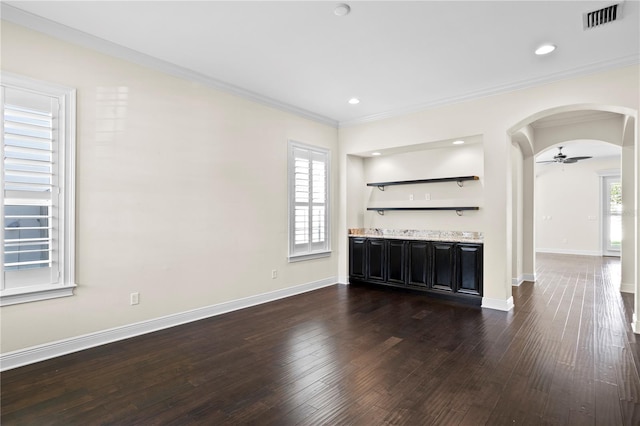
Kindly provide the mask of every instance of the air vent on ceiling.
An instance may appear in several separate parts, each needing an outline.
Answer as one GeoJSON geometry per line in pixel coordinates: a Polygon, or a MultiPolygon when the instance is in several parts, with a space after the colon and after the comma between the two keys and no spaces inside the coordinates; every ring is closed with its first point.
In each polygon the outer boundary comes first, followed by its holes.
{"type": "Polygon", "coordinates": [[[589,29],[601,26],[607,23],[615,21],[621,18],[622,3],[618,3],[613,5],[589,12],[583,14],[584,30],[589,29]]]}

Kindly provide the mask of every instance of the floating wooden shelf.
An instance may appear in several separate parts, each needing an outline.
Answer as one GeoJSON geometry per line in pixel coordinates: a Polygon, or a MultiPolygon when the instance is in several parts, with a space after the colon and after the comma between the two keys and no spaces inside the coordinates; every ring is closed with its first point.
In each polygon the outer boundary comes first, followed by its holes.
{"type": "Polygon", "coordinates": [[[377,211],[379,215],[384,215],[384,211],[400,211],[417,210],[415,211],[424,210],[444,210],[455,211],[460,217],[463,211],[475,210],[479,210],[480,207],[474,206],[472,207],[368,207],[367,210],[372,211],[377,211]]]}
{"type": "Polygon", "coordinates": [[[450,182],[457,182],[458,186],[462,187],[463,186],[462,182],[470,180],[479,180],[479,176],[460,176],[456,177],[437,178],[431,179],[410,180],[402,181],[381,182],[371,183],[367,183],[367,186],[374,186],[383,191],[386,186],[400,185],[419,184],[429,183],[450,182]]]}

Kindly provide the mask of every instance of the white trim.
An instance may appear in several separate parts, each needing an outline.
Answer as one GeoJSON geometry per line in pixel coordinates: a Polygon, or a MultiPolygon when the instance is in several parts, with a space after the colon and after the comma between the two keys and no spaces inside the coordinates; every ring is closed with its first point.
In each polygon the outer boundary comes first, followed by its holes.
{"type": "MultiPolygon", "coordinates": [[[[55,173],[62,178],[58,184],[58,200],[52,206],[58,209],[58,222],[59,236],[56,248],[60,250],[60,269],[56,275],[57,282],[50,284],[31,287],[19,287],[4,289],[0,284],[0,306],[4,306],[62,297],[73,296],[73,290],[76,286],[75,281],[75,210],[76,158],[76,89],[70,87],[35,79],[4,71],[0,71],[0,78],[2,87],[9,88],[56,98],[58,102],[58,109],[55,113],[58,119],[59,137],[57,160],[60,169],[55,173]]],[[[0,258],[4,257],[0,248],[0,258]]]]}
{"type": "Polygon", "coordinates": [[[632,324],[631,322],[632,329],[635,334],[640,334],[640,321],[638,321],[638,316],[634,312],[632,319],[632,324]]]}
{"type": "Polygon", "coordinates": [[[620,288],[620,292],[626,293],[635,294],[635,287],[633,283],[621,283],[620,288]]]}
{"type": "Polygon", "coordinates": [[[531,274],[523,274],[522,277],[524,281],[531,282],[536,282],[537,278],[535,273],[531,274]]]}
{"type": "Polygon", "coordinates": [[[293,263],[303,261],[314,259],[329,257],[331,256],[332,252],[333,251],[330,250],[326,251],[315,253],[300,255],[289,255],[288,260],[289,263],[293,263]]]}
{"type": "Polygon", "coordinates": [[[481,307],[484,308],[508,312],[514,309],[513,297],[509,297],[508,299],[504,300],[498,299],[494,299],[483,297],[482,299],[482,303],[481,307]]]}
{"type": "Polygon", "coordinates": [[[104,54],[129,61],[173,76],[192,81],[268,106],[337,128],[339,123],[335,120],[321,115],[224,82],[204,75],[174,64],[125,47],[47,19],[29,13],[2,2],[0,8],[2,19],[45,34],[61,40],[92,49],[104,54]]]}
{"type": "Polygon", "coordinates": [[[308,144],[289,139],[287,143],[287,185],[288,189],[287,200],[288,256],[288,262],[296,262],[330,256],[332,243],[331,232],[333,225],[331,218],[331,186],[332,182],[331,175],[331,149],[308,144]],[[322,162],[325,168],[324,196],[324,207],[325,211],[324,224],[324,244],[319,241],[315,247],[312,241],[313,228],[311,215],[313,211],[312,190],[314,180],[311,172],[308,177],[309,200],[300,203],[308,208],[309,214],[309,230],[307,246],[307,250],[303,252],[296,252],[295,235],[295,211],[297,204],[295,193],[296,169],[295,165],[297,156],[295,150],[304,151],[309,157],[309,167],[313,168],[313,157],[317,155],[322,157],[322,162]]]}
{"type": "Polygon", "coordinates": [[[540,253],[565,254],[570,255],[593,256],[602,256],[602,252],[597,250],[577,250],[569,249],[547,248],[537,248],[535,252],[540,253]]]}
{"type": "Polygon", "coordinates": [[[237,310],[300,294],[336,284],[336,277],[331,277],[324,279],[283,289],[183,312],[136,323],[61,340],[11,352],[0,354],[0,372],[26,365],[94,347],[164,329],[237,310]]]}
{"type": "Polygon", "coordinates": [[[76,284],[65,285],[66,286],[52,285],[37,286],[3,290],[0,299],[0,306],[6,306],[18,304],[38,301],[56,298],[66,297],[74,295],[73,291],[76,287],[76,284]]]}
{"type": "Polygon", "coordinates": [[[521,274],[520,276],[516,278],[512,278],[512,286],[519,286],[525,281],[523,276],[521,274]]]}

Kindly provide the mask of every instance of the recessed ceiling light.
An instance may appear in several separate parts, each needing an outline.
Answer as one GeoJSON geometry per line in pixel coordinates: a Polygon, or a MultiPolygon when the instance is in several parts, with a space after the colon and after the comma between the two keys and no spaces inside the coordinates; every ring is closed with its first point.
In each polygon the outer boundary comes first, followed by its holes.
{"type": "Polygon", "coordinates": [[[543,44],[536,49],[535,52],[536,55],[544,55],[548,54],[552,52],[556,49],[556,46],[552,44],[543,44]]]}
{"type": "Polygon", "coordinates": [[[352,105],[355,105],[361,102],[360,101],[359,99],[354,97],[354,98],[349,99],[348,103],[352,105]]]}
{"type": "Polygon", "coordinates": [[[371,155],[374,156],[379,156],[382,154],[379,152],[372,152],[371,155]]]}
{"type": "Polygon", "coordinates": [[[457,140],[452,143],[455,145],[460,145],[466,143],[462,140],[457,140]]]}
{"type": "Polygon", "coordinates": [[[335,8],[333,13],[337,16],[344,16],[350,13],[350,6],[346,4],[338,4],[335,8]]]}

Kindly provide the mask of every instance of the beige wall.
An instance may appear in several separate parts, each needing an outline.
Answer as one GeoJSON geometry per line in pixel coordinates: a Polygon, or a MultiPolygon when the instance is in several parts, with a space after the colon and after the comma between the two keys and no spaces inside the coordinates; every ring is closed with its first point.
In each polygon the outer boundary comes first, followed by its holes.
{"type": "Polygon", "coordinates": [[[290,264],[287,260],[287,140],[291,139],[332,149],[333,163],[332,184],[334,213],[338,205],[337,129],[70,44],[3,22],[2,27],[2,71],[77,88],[77,289],[74,297],[2,307],[2,353],[303,284],[337,276],[337,253],[328,258],[290,264]],[[129,292],[140,291],[140,305],[129,306],[129,292]],[[278,279],[271,279],[271,269],[278,269],[278,279]]]}
{"type": "MultiPolygon", "coordinates": [[[[397,154],[366,158],[364,162],[364,182],[381,182],[403,180],[425,179],[442,177],[474,175],[480,177],[479,181],[464,181],[462,188],[453,182],[390,186],[381,191],[376,187],[365,187],[365,206],[370,207],[416,207],[482,206],[484,201],[483,192],[483,151],[481,142],[469,145],[452,146],[444,148],[421,150],[397,154]],[[425,200],[428,193],[431,200],[425,200]]],[[[400,212],[388,211],[382,216],[375,211],[364,211],[363,226],[367,228],[439,230],[444,227],[457,231],[482,231],[481,215],[474,211],[465,211],[461,217],[457,216],[455,211],[404,211],[400,212]]]]}
{"type": "Polygon", "coordinates": [[[601,208],[601,195],[600,191],[601,179],[599,172],[614,169],[620,170],[620,157],[591,159],[572,164],[537,164],[536,169],[535,202],[536,210],[535,222],[536,236],[536,249],[543,252],[591,255],[600,255],[602,251],[600,232],[601,208]]]}

